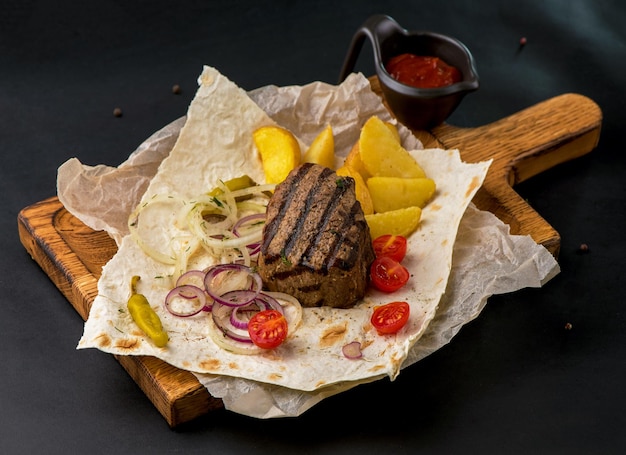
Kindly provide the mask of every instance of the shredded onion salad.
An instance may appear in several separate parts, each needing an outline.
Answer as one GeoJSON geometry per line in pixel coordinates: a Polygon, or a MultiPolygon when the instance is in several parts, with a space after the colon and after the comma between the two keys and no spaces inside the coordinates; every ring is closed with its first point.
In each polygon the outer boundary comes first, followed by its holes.
{"type": "Polygon", "coordinates": [[[228,183],[220,182],[217,188],[190,201],[170,195],[155,195],[148,201],[139,205],[129,217],[128,226],[132,238],[148,256],[161,263],[174,266],[172,281],[174,285],[165,298],[164,307],[172,314],[179,317],[190,317],[209,313],[208,323],[211,339],[221,348],[241,354],[256,354],[264,350],[253,343],[248,332],[248,321],[258,312],[271,309],[278,311],[287,319],[288,333],[293,333],[302,320],[302,307],[297,299],[284,293],[262,292],[262,279],[254,269],[260,248],[266,216],[266,207],[275,185],[249,185],[244,188],[230,190],[228,183]],[[199,252],[208,253],[211,265],[207,267],[189,267],[194,255],[199,252]],[[163,229],[164,223],[173,222],[178,234],[172,237],[170,229],[163,229]]]}
{"type": "Polygon", "coordinates": [[[131,236],[146,254],[158,262],[174,266],[173,280],[187,271],[190,258],[202,248],[215,262],[224,263],[240,262],[250,267],[258,254],[261,242],[267,204],[275,184],[251,185],[241,189],[231,190],[224,182],[220,182],[217,188],[192,200],[187,200],[167,194],[154,195],[151,199],[139,205],[129,217],[128,225],[131,236]],[[164,224],[171,222],[178,230],[178,234],[171,237],[171,229],[163,229],[164,224]]]}
{"type": "Polygon", "coordinates": [[[253,343],[248,331],[248,322],[257,312],[273,309],[282,314],[288,322],[288,335],[296,330],[302,319],[302,308],[297,299],[287,294],[276,292],[262,292],[262,281],[259,275],[254,269],[242,264],[218,264],[203,271],[197,270],[190,270],[178,278],[176,285],[165,297],[165,306],[171,314],[181,317],[190,317],[209,311],[212,317],[208,319],[209,334],[212,340],[223,349],[242,354],[257,354],[264,350],[253,343]]]}

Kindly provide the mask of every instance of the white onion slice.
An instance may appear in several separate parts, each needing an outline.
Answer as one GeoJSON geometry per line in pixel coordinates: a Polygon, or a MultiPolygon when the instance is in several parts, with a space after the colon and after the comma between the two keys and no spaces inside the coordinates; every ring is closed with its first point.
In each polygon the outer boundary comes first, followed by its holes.
{"type": "Polygon", "coordinates": [[[233,308],[219,303],[214,301],[211,313],[213,322],[222,333],[225,336],[235,341],[242,343],[252,343],[249,335],[247,329],[243,329],[233,326],[230,319],[233,308]]]}
{"type": "Polygon", "coordinates": [[[209,337],[221,348],[234,353],[249,355],[258,354],[265,351],[251,342],[239,342],[225,335],[215,323],[212,317],[207,319],[209,337]]]}
{"type": "Polygon", "coordinates": [[[130,234],[140,248],[149,256],[159,262],[173,266],[176,262],[175,254],[171,251],[162,251],[155,245],[151,245],[148,239],[143,237],[141,233],[141,223],[140,221],[142,213],[157,204],[176,205],[184,205],[183,201],[176,197],[168,195],[154,195],[147,201],[140,203],[129,216],[127,224],[130,234]]]}
{"type": "Polygon", "coordinates": [[[223,258],[235,255],[242,257],[249,266],[251,262],[250,256],[257,256],[262,235],[262,224],[256,225],[255,220],[259,221],[265,214],[267,203],[276,185],[272,184],[256,185],[232,191],[222,182],[218,182],[218,187],[221,191],[219,195],[202,194],[192,199],[184,199],[168,194],[157,194],[138,205],[128,218],[128,228],[133,239],[147,255],[157,261],[176,267],[172,276],[177,277],[186,272],[191,257],[201,247],[213,258],[223,262],[223,258]],[[166,209],[172,208],[173,217],[171,222],[174,227],[182,232],[180,240],[175,243],[151,241],[150,228],[142,228],[140,221],[143,212],[157,204],[166,205],[166,209]],[[205,219],[207,214],[214,214],[218,217],[214,220],[205,219]],[[236,199],[248,196],[252,197],[243,201],[236,199]]]}

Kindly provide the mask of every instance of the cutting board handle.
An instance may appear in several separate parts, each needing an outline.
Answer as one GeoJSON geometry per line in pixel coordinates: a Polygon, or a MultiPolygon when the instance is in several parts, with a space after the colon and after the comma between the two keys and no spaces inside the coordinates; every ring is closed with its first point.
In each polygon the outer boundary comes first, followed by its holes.
{"type": "Polygon", "coordinates": [[[448,149],[459,149],[464,160],[472,163],[490,158],[494,160],[481,190],[474,201],[479,208],[491,211],[511,226],[511,233],[530,232],[536,242],[543,244],[557,257],[560,244],[560,235],[512,188],[517,184],[559,164],[581,156],[593,150],[599,141],[603,113],[596,103],[583,95],[569,93],[552,98],[497,121],[477,128],[462,128],[444,124],[431,131],[442,147],[448,149]]]}

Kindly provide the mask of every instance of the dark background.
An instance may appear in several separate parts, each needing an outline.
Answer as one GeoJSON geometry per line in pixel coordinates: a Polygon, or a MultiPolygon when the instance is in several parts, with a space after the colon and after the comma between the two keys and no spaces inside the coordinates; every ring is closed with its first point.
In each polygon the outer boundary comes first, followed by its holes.
{"type": "MultiPolygon", "coordinates": [[[[96,2],[5,0],[0,1],[0,193],[1,223],[0,408],[0,452],[5,453],[425,453],[623,453],[626,448],[626,316],[622,278],[625,248],[624,127],[626,68],[626,9],[622,0],[449,1],[276,1],[180,2],[104,0],[96,2]],[[604,114],[602,137],[597,150],[520,184],[516,189],[561,233],[561,274],[544,287],[491,298],[481,317],[463,328],[449,345],[403,372],[394,383],[382,380],[325,400],[298,418],[260,421],[221,410],[172,430],[114,358],[95,350],[75,351],[84,323],[18,241],[16,217],[22,208],[54,195],[57,167],[73,155],[86,164],[118,165],[150,134],[185,113],[204,63],[213,66],[247,90],[266,85],[304,84],[316,80],[335,83],[351,37],[365,19],[375,13],[389,14],[407,28],[431,30],[455,36],[472,49],[481,79],[480,91],[468,96],[448,122],[469,127],[486,124],[568,91],[586,95],[599,104],[604,114]],[[122,118],[112,116],[115,106],[124,109],[122,118]],[[587,255],[577,251],[583,242],[590,246],[587,255]],[[171,92],[175,83],[183,89],[178,96],[171,92]],[[521,37],[527,37],[527,45],[519,51],[521,37]]],[[[366,43],[357,69],[373,75],[371,48],[366,43]]]]}

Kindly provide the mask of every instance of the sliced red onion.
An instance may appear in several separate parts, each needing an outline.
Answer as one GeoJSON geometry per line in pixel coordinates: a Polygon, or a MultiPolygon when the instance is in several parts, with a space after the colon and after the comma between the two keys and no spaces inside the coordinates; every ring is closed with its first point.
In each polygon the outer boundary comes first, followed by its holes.
{"type": "MultiPolygon", "coordinates": [[[[240,231],[242,227],[248,224],[253,223],[257,223],[261,221],[265,222],[266,217],[266,213],[259,213],[246,216],[238,220],[233,227],[232,231],[235,236],[240,237],[240,231]]],[[[250,244],[246,245],[250,255],[253,256],[259,253],[261,244],[260,242],[255,242],[250,244]]],[[[258,228],[261,229],[261,227],[258,228]]]]}
{"type": "Polygon", "coordinates": [[[262,286],[262,280],[259,274],[255,272],[249,267],[242,264],[222,264],[210,268],[205,275],[204,283],[206,292],[215,300],[225,305],[234,306],[244,305],[250,303],[261,292],[262,286]],[[247,296],[247,300],[238,300],[234,302],[224,299],[224,295],[231,291],[245,291],[243,290],[252,291],[247,296]],[[217,277],[226,272],[239,274],[241,279],[233,279],[233,276],[225,280],[223,276],[217,277]]]}
{"type": "Polygon", "coordinates": [[[222,296],[219,300],[214,301],[211,310],[214,323],[225,335],[234,340],[245,342],[251,342],[247,329],[249,319],[257,312],[270,309],[275,309],[284,315],[284,310],[278,301],[272,297],[262,292],[244,291],[231,291],[222,296]],[[239,303],[249,299],[248,303],[243,304],[239,303]]]}
{"type": "MultiPolygon", "coordinates": [[[[262,303],[268,307],[270,307],[284,315],[284,310],[282,306],[276,299],[269,295],[262,292],[256,297],[255,301],[257,304],[262,303]]],[[[270,308],[265,308],[268,309],[270,308]]]]}
{"type": "Polygon", "coordinates": [[[353,341],[343,346],[342,352],[345,357],[349,359],[358,359],[362,357],[361,347],[361,343],[357,341],[353,341]]]}
{"type": "MultiPolygon", "coordinates": [[[[284,314],[284,309],[276,299],[266,294],[261,292],[248,305],[239,305],[232,308],[230,319],[231,324],[235,327],[241,329],[247,329],[249,320],[256,312],[272,309],[276,310],[282,314],[284,314]]],[[[233,294],[233,299],[229,296],[222,296],[223,299],[228,300],[237,300],[236,293],[253,292],[251,291],[232,291],[228,294],[233,294]]],[[[244,300],[248,296],[243,296],[244,300]]]]}
{"type": "Polygon", "coordinates": [[[247,245],[247,247],[249,251],[250,256],[254,256],[258,254],[260,251],[261,247],[261,243],[259,242],[255,242],[255,243],[247,245]]]}
{"type": "Polygon", "coordinates": [[[233,308],[215,301],[212,307],[212,317],[213,321],[220,331],[224,333],[224,335],[236,341],[247,343],[252,343],[248,333],[247,329],[241,329],[234,326],[231,322],[230,318],[233,308]]]}
{"type": "Polygon", "coordinates": [[[204,279],[207,272],[200,270],[189,270],[180,276],[177,280],[175,286],[180,286],[188,284],[196,286],[204,290],[204,279]]]}
{"type": "Polygon", "coordinates": [[[166,297],[164,303],[167,310],[173,315],[181,317],[189,317],[197,314],[204,310],[205,311],[210,311],[211,307],[207,303],[206,295],[203,290],[193,285],[182,285],[176,287],[169,292],[166,297]],[[184,311],[178,310],[174,308],[175,304],[180,298],[185,302],[184,306],[192,308],[184,311]]]}
{"type": "Polygon", "coordinates": [[[248,323],[252,316],[260,311],[269,309],[271,307],[269,305],[259,304],[256,298],[255,301],[245,306],[241,306],[233,308],[230,315],[230,323],[235,327],[239,329],[247,330],[248,326],[248,323]]]}
{"type": "Polygon", "coordinates": [[[240,236],[239,230],[244,226],[248,224],[256,223],[260,223],[261,221],[265,222],[266,217],[266,213],[259,213],[257,214],[253,214],[243,217],[236,222],[233,226],[232,231],[236,236],[240,236]]]}
{"type": "Polygon", "coordinates": [[[247,306],[255,302],[255,301],[259,295],[259,292],[247,290],[234,290],[221,295],[217,300],[223,305],[233,308],[234,307],[242,307],[247,306]]]}

